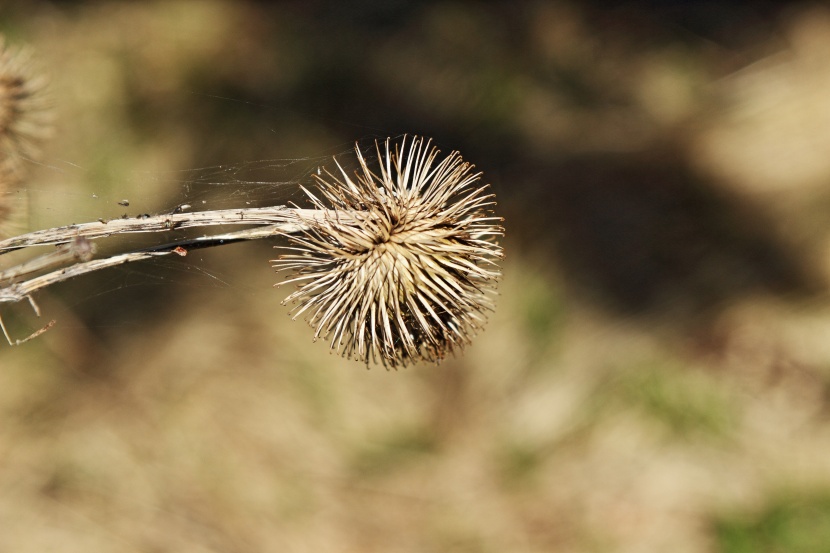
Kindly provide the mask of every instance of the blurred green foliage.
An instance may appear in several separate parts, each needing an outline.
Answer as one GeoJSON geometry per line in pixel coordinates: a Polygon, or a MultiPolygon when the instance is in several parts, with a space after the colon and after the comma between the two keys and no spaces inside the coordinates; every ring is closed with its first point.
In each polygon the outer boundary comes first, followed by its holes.
{"type": "Polygon", "coordinates": [[[655,420],[668,427],[673,435],[680,438],[695,437],[700,438],[726,436],[736,429],[737,419],[728,395],[717,382],[688,368],[677,368],[668,363],[662,364],[645,364],[623,371],[619,381],[619,391],[622,399],[655,420]]]}
{"type": "Polygon", "coordinates": [[[715,534],[717,541],[718,551],[724,553],[830,553],[830,495],[817,496],[807,495],[775,501],[759,513],[748,516],[733,516],[720,519],[715,523],[715,534]]]}
{"type": "Polygon", "coordinates": [[[353,458],[352,466],[355,473],[363,477],[377,477],[398,471],[422,460],[424,456],[435,453],[438,445],[434,434],[431,429],[423,427],[402,427],[398,426],[380,433],[377,437],[368,439],[363,445],[359,446],[353,458]]]}

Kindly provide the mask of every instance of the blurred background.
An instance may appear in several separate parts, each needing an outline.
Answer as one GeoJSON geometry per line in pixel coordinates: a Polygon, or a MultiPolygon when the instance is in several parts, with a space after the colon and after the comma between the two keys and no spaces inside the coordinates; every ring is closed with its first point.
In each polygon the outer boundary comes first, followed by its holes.
{"type": "Polygon", "coordinates": [[[5,1],[0,6],[0,30],[10,44],[31,46],[36,73],[47,75],[53,137],[8,199],[18,205],[18,230],[168,210],[183,202],[212,207],[300,201],[298,184],[355,143],[408,133],[430,135],[445,153],[455,149],[484,172],[506,221],[504,277],[497,309],[483,334],[463,353],[442,364],[389,372],[332,356],[302,321],[291,322],[269,264],[274,244],[235,245],[160,263],[118,268],[69,282],[37,295],[44,320],[35,319],[28,305],[3,305],[2,317],[17,338],[55,318],[55,328],[20,347],[0,346],[0,551],[629,552],[830,552],[830,24],[828,3],[652,1],[607,2],[223,1],[89,2],[5,1]]]}

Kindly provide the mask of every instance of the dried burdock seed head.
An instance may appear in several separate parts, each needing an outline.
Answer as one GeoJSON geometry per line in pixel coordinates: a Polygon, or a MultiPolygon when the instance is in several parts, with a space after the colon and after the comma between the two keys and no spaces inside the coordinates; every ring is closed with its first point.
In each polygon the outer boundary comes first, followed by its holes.
{"type": "MultiPolygon", "coordinates": [[[[278,270],[293,271],[286,281],[298,287],[285,301],[297,303],[292,312],[294,318],[304,315],[315,331],[315,339],[324,338],[343,356],[395,368],[422,360],[434,362],[465,346],[486,321],[486,313],[492,310],[502,251],[496,241],[503,235],[500,218],[493,215],[494,198],[480,182],[480,175],[454,151],[439,161],[439,151],[423,138],[375,143],[377,159],[370,163],[356,147],[357,171],[352,175],[338,163],[338,172],[317,176],[318,193],[302,188],[312,203],[311,209],[282,206],[187,212],[178,209],[164,214],[76,224],[39,230],[0,241],[0,253],[53,244],[66,246],[0,272],[0,304],[28,300],[37,313],[32,294],[60,282],[109,267],[175,254],[185,255],[189,249],[211,247],[242,241],[285,236],[290,242],[289,253],[272,262],[278,270]],[[185,239],[90,260],[94,240],[127,233],[151,233],[219,225],[244,225],[252,228],[185,239]]],[[[52,327],[50,323],[23,340],[12,340],[0,319],[0,327],[10,345],[20,344],[52,327]]]]}
{"type": "Polygon", "coordinates": [[[50,115],[43,93],[46,83],[44,78],[34,75],[30,68],[30,56],[27,50],[7,46],[0,35],[0,222],[4,220],[10,207],[6,204],[4,194],[21,180],[23,175],[24,159],[34,157],[38,150],[38,144],[50,134],[50,115]]]}
{"type": "Polygon", "coordinates": [[[31,64],[29,51],[7,46],[0,35],[0,152],[4,164],[15,164],[20,162],[20,158],[34,155],[37,151],[39,142],[50,133],[50,120],[49,113],[43,93],[46,83],[45,78],[34,75],[30,68],[31,64]]]}
{"type": "Polygon", "coordinates": [[[492,310],[502,251],[496,241],[503,233],[500,218],[493,215],[494,197],[479,181],[481,175],[455,151],[438,161],[439,151],[422,138],[403,138],[398,144],[387,139],[383,148],[376,142],[377,161],[370,164],[356,147],[359,168],[352,176],[338,163],[336,172],[317,177],[318,194],[303,188],[317,212],[313,217],[306,211],[296,211],[295,217],[304,230],[297,234],[286,234],[294,252],[271,262],[279,270],[294,271],[281,285],[295,283],[298,288],[284,300],[297,303],[292,312],[294,319],[304,314],[318,337],[329,341],[331,349],[347,357],[395,368],[420,360],[435,362],[466,345],[486,321],[486,313],[492,310]]]}

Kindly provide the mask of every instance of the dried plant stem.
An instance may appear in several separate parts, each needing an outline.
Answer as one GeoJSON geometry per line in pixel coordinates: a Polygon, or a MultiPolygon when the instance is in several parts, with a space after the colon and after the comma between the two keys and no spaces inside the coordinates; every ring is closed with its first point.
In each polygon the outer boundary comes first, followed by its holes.
{"type": "MultiPolygon", "coordinates": [[[[45,245],[60,245],[55,250],[0,272],[0,304],[28,300],[36,314],[40,317],[40,311],[32,297],[35,292],[78,276],[131,262],[175,254],[183,256],[192,249],[218,246],[235,242],[260,239],[299,232],[305,228],[299,221],[304,217],[311,221],[326,214],[318,211],[277,206],[277,207],[236,209],[172,214],[76,224],[37,231],[0,242],[0,255],[14,250],[45,245]],[[91,260],[96,248],[92,240],[126,233],[167,232],[178,229],[232,224],[261,225],[256,227],[233,232],[195,237],[145,249],[112,255],[106,258],[91,260]],[[77,263],[34,277],[32,275],[73,261],[77,263]]],[[[44,333],[55,324],[54,320],[25,338],[13,340],[0,317],[0,330],[10,345],[20,345],[44,333]]],[[[344,213],[336,216],[349,219],[344,213]]]]}
{"type": "MultiPolygon", "coordinates": [[[[127,233],[162,232],[189,228],[222,225],[271,225],[296,221],[296,214],[308,219],[319,219],[325,217],[325,213],[318,210],[291,208],[284,206],[249,208],[166,214],[131,218],[123,218],[69,225],[41,230],[0,241],[0,254],[22,248],[43,245],[67,243],[78,237],[93,239],[127,233]]],[[[292,229],[283,232],[294,232],[292,229]]]]}
{"type": "MultiPolygon", "coordinates": [[[[12,283],[0,289],[0,303],[16,302],[28,298],[31,294],[49,286],[89,273],[135,261],[164,256],[174,253],[184,257],[190,249],[216,246],[246,240],[254,240],[297,231],[299,226],[290,222],[217,235],[203,236],[141,250],[112,255],[106,258],[85,261],[32,278],[12,283]]],[[[75,238],[71,244],[66,244],[67,248],[62,250],[60,255],[55,257],[59,265],[62,261],[81,258],[76,249],[90,250],[91,243],[85,238],[75,238]]],[[[28,266],[35,264],[39,269],[46,268],[45,264],[35,262],[47,258],[51,253],[0,273],[0,283],[4,275],[9,280],[35,271],[28,266]]],[[[120,232],[142,232],[137,230],[120,232]]],[[[152,233],[161,229],[151,229],[152,233]]]]}
{"type": "Polygon", "coordinates": [[[16,302],[29,297],[33,293],[51,285],[88,273],[134,261],[163,256],[173,253],[180,253],[172,250],[153,252],[133,252],[115,255],[105,258],[80,263],[14,284],[0,290],[0,302],[16,302]]]}
{"type": "Polygon", "coordinates": [[[253,208],[173,214],[70,225],[42,230],[0,241],[0,254],[19,249],[54,244],[61,244],[57,250],[0,272],[0,303],[16,302],[28,298],[33,293],[49,286],[81,275],[127,263],[175,253],[182,256],[192,249],[211,247],[235,242],[260,239],[299,232],[306,227],[297,222],[299,217],[311,220],[324,217],[325,211],[279,207],[253,208]],[[107,258],[91,260],[94,249],[91,240],[126,233],[167,232],[179,229],[230,224],[263,225],[258,227],[233,232],[196,237],[158,246],[113,255],[107,258]],[[31,274],[72,261],[83,261],[30,279],[26,277],[31,274]]]}
{"type": "Polygon", "coordinates": [[[90,259],[95,250],[94,245],[84,238],[75,238],[70,242],[59,246],[50,252],[27,261],[21,264],[6,270],[0,271],[0,283],[7,283],[19,281],[30,275],[43,271],[56,266],[64,265],[73,261],[86,261],[90,259]]]}

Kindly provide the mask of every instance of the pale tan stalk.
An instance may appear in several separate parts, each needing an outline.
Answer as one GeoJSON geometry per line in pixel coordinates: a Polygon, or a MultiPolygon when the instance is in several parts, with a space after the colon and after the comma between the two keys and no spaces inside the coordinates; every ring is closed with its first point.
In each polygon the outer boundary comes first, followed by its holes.
{"type": "Polygon", "coordinates": [[[27,247],[67,243],[78,237],[93,239],[128,233],[162,232],[197,227],[204,227],[222,225],[271,225],[291,222],[296,225],[296,219],[292,214],[299,211],[304,218],[312,219],[324,217],[315,210],[290,208],[283,206],[270,207],[233,209],[169,214],[116,219],[68,225],[37,231],[0,241],[0,255],[4,252],[27,247]]]}

